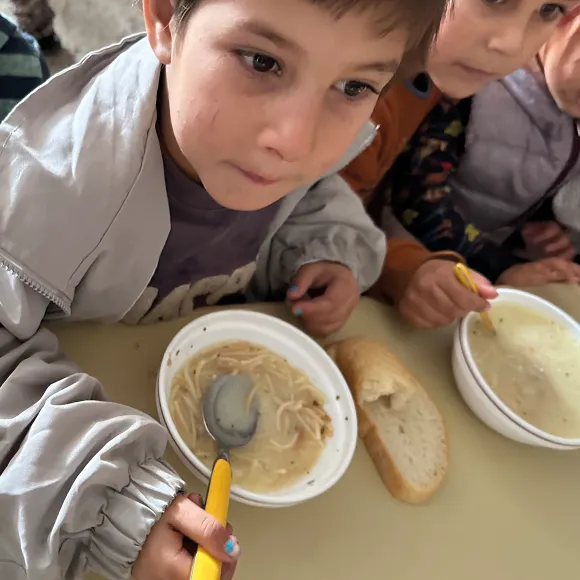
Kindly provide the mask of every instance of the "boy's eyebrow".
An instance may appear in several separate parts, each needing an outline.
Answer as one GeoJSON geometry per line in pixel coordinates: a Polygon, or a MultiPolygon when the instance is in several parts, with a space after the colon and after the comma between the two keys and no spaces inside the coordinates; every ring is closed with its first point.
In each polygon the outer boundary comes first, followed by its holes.
{"type": "Polygon", "coordinates": [[[247,20],[240,23],[239,28],[252,34],[266,38],[278,47],[296,52],[303,52],[303,49],[295,42],[285,37],[276,31],[267,24],[256,20],[247,20]]]}
{"type": "MultiPolygon", "coordinates": [[[[257,36],[265,38],[280,48],[299,53],[305,52],[300,45],[284,36],[265,23],[257,20],[245,20],[239,24],[238,28],[257,36]]],[[[370,63],[354,67],[360,71],[374,71],[388,73],[396,73],[400,66],[400,62],[396,60],[389,60],[370,63]]]]}
{"type": "Polygon", "coordinates": [[[401,65],[400,61],[392,59],[394,60],[380,61],[366,64],[356,67],[357,70],[362,71],[374,71],[386,73],[396,73],[401,65]]]}

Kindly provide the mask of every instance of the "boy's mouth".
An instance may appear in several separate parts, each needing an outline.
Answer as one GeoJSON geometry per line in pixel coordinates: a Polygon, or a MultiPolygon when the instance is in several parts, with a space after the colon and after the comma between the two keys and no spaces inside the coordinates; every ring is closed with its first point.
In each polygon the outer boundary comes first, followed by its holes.
{"type": "Polygon", "coordinates": [[[470,76],[479,78],[480,79],[491,79],[496,77],[497,75],[480,69],[474,68],[464,64],[460,63],[456,63],[456,66],[460,68],[462,71],[470,76]]]}
{"type": "Polygon", "coordinates": [[[273,185],[279,181],[279,179],[275,179],[269,178],[253,172],[246,170],[234,164],[231,166],[238,170],[238,172],[245,176],[245,177],[256,185],[267,186],[273,185]]]}

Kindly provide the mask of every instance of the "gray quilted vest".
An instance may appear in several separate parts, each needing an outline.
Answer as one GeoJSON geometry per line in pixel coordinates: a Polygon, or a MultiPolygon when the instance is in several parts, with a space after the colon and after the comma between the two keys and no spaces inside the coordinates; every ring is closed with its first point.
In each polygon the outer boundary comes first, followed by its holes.
{"type": "MultiPolygon", "coordinates": [[[[502,243],[536,208],[546,197],[555,195],[560,187],[580,178],[580,137],[576,121],[559,109],[543,84],[528,70],[520,69],[508,77],[490,84],[473,98],[470,119],[466,134],[466,146],[457,171],[451,182],[453,199],[467,222],[471,223],[497,243],[502,243]]],[[[580,218],[580,204],[577,203],[578,213],[580,218]]]]}

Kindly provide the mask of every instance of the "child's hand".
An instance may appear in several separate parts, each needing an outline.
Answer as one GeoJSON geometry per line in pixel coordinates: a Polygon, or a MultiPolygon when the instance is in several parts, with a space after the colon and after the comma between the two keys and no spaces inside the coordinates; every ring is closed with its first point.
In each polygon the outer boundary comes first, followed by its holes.
{"type": "Polygon", "coordinates": [[[530,287],[539,286],[552,283],[580,283],[580,266],[570,261],[555,257],[553,258],[547,258],[533,262],[515,265],[504,272],[498,279],[498,284],[503,284],[516,287],[530,287]]]}
{"type": "Polygon", "coordinates": [[[287,299],[291,303],[293,313],[303,319],[307,331],[313,335],[326,336],[340,329],[346,321],[359,301],[360,293],[358,285],[350,269],[338,263],[321,261],[304,265],[298,272],[294,280],[294,284],[287,293],[287,299]]]}
{"type": "Polygon", "coordinates": [[[154,525],[133,568],[132,575],[133,580],[189,580],[196,546],[201,545],[216,558],[223,561],[221,580],[232,580],[239,554],[239,545],[235,537],[231,536],[232,531],[231,526],[224,528],[211,516],[201,508],[201,500],[199,496],[192,495],[187,498],[183,496],[177,496],[158,522],[154,525]]]}
{"type": "Polygon", "coordinates": [[[555,257],[567,260],[573,260],[577,252],[573,245],[567,232],[555,221],[548,221],[546,222],[530,222],[525,224],[521,230],[521,234],[528,250],[534,255],[540,258],[555,257]]]}
{"type": "Polygon", "coordinates": [[[412,325],[418,328],[433,328],[447,325],[473,311],[482,312],[489,308],[488,300],[497,297],[497,292],[488,280],[476,272],[470,270],[471,275],[480,292],[479,297],[460,284],[455,275],[454,263],[450,261],[433,259],[426,262],[416,271],[403,296],[398,306],[400,312],[412,325]]]}

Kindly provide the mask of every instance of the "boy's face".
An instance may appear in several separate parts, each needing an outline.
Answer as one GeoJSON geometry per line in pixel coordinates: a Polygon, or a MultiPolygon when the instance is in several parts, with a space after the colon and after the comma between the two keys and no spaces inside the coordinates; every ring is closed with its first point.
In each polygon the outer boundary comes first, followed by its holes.
{"type": "Polygon", "coordinates": [[[574,19],[560,26],[541,52],[547,85],[550,92],[560,108],[573,117],[580,118],[580,15],[577,15],[574,19]]]}
{"type": "Polygon", "coordinates": [[[303,0],[203,0],[195,9],[185,29],[176,36],[174,26],[166,27],[171,11],[169,0],[145,0],[144,7],[149,39],[158,57],[166,65],[166,97],[162,119],[163,136],[173,157],[191,176],[198,176],[212,197],[225,208],[250,211],[268,206],[299,186],[315,181],[341,158],[373,111],[378,95],[392,78],[405,50],[407,34],[396,30],[384,38],[378,34],[371,11],[351,12],[336,21],[328,10],[303,0]]]}
{"type": "Polygon", "coordinates": [[[456,0],[454,6],[443,23],[439,37],[428,61],[428,72],[438,87],[445,93],[456,98],[463,98],[474,94],[489,82],[501,78],[526,65],[531,61],[556,28],[565,12],[579,4],[579,0],[563,0],[553,3],[546,3],[539,0],[456,0]]]}

